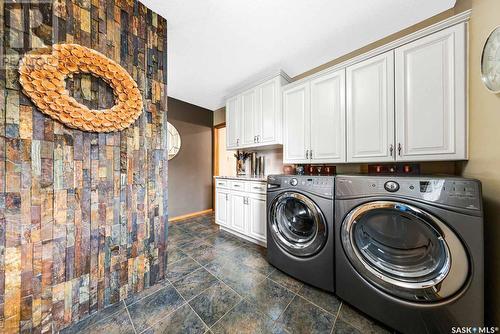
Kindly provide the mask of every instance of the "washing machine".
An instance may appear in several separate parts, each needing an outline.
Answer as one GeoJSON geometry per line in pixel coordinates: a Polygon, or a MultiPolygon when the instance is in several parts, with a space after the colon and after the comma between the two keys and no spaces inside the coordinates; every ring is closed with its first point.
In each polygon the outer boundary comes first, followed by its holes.
{"type": "Polygon", "coordinates": [[[340,298],[374,318],[403,333],[451,333],[454,327],[483,327],[484,316],[483,235],[483,215],[480,182],[475,180],[443,177],[412,177],[366,176],[336,176],[336,205],[336,260],[336,292],[340,298]]]}
{"type": "Polygon", "coordinates": [[[269,263],[291,276],[304,282],[330,292],[334,292],[334,239],[333,235],[334,225],[334,176],[270,175],[268,179],[267,202],[267,258],[269,263]]]}

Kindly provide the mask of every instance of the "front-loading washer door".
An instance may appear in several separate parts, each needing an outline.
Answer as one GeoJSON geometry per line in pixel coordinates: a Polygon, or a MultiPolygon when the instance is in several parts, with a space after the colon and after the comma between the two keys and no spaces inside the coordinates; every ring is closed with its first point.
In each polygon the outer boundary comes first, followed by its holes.
{"type": "Polygon", "coordinates": [[[355,208],[347,215],[342,224],[341,239],[347,257],[360,275],[375,286],[396,297],[411,301],[422,302],[435,302],[451,296],[464,286],[470,270],[467,253],[461,241],[447,225],[434,216],[414,206],[394,201],[373,201],[361,205],[355,208]]]}
{"type": "Polygon", "coordinates": [[[269,219],[272,238],[279,246],[292,255],[300,257],[308,257],[314,255],[322,249],[327,240],[327,223],[321,211],[318,207],[309,197],[297,192],[284,192],[275,199],[271,206],[269,219]]]}

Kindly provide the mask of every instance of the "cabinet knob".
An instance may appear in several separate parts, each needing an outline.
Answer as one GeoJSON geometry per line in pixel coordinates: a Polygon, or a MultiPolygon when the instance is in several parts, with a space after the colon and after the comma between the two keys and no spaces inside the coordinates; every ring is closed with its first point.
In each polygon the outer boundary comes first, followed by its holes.
{"type": "Polygon", "coordinates": [[[309,155],[311,160],[313,157],[313,150],[311,149],[309,155]]]}
{"type": "Polygon", "coordinates": [[[391,158],[393,155],[394,147],[393,149],[393,144],[390,144],[390,149],[389,147],[390,153],[391,158]]]}
{"type": "Polygon", "coordinates": [[[308,158],[309,160],[309,150],[306,150],[306,156],[305,154],[307,160],[308,158]]]}
{"type": "Polygon", "coordinates": [[[401,143],[398,143],[398,155],[401,156],[401,153],[402,147],[401,143]]]}

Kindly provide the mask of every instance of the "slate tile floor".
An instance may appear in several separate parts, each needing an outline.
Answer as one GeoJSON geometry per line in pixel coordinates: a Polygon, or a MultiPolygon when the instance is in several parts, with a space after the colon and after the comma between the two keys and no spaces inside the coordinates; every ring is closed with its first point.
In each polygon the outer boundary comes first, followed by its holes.
{"type": "Polygon", "coordinates": [[[168,271],[166,280],[122,302],[109,307],[62,331],[64,333],[259,333],[390,333],[387,329],[376,323],[340,301],[333,295],[309,286],[290,277],[268,264],[266,260],[265,248],[252,244],[221,231],[215,223],[213,215],[207,215],[170,224],[168,242],[168,271]]]}

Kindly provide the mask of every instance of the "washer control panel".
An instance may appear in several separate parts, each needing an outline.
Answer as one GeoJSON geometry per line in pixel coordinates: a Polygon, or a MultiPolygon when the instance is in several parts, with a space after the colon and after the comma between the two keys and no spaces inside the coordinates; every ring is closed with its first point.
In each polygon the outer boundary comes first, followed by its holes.
{"type": "Polygon", "coordinates": [[[400,176],[367,176],[338,176],[336,179],[336,198],[344,198],[364,196],[376,196],[385,195],[407,197],[419,199],[425,201],[467,209],[481,210],[481,185],[479,181],[468,179],[449,177],[440,177],[410,176],[406,177],[400,176]]]}
{"type": "Polygon", "coordinates": [[[278,186],[281,190],[285,189],[289,189],[302,190],[321,195],[322,196],[333,197],[334,193],[335,177],[333,176],[317,176],[295,175],[270,175],[268,178],[268,189],[270,189],[269,184],[272,184],[271,189],[277,189],[276,186],[278,186]]]}

